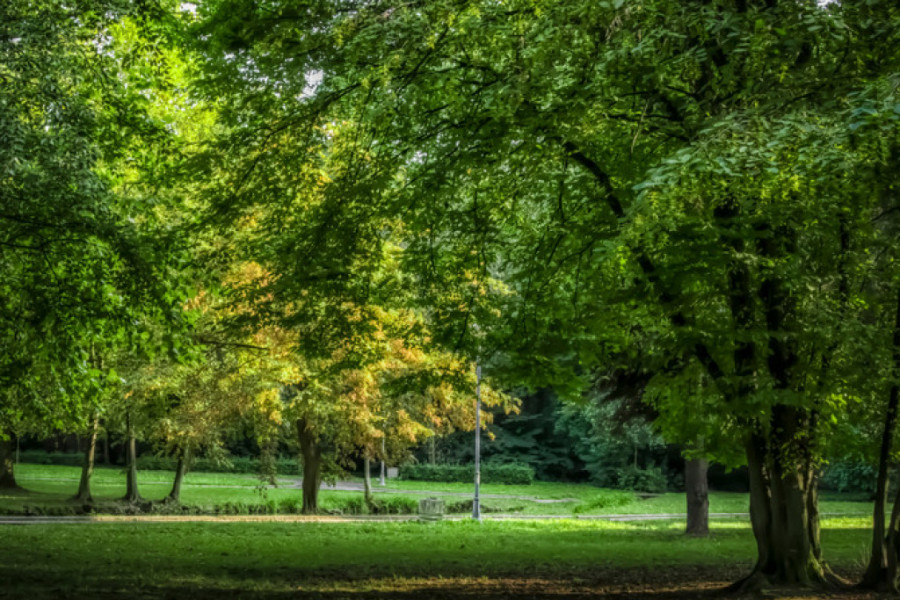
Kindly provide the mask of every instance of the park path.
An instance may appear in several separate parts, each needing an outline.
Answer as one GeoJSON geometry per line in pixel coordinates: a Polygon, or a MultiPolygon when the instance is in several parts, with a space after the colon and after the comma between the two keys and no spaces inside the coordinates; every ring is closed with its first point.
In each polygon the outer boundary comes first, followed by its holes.
{"type": "MultiPolygon", "coordinates": [[[[135,523],[220,523],[255,522],[320,523],[396,522],[417,521],[418,515],[394,515],[372,516],[360,515],[342,516],[320,515],[312,516],[298,515],[93,515],[91,516],[0,516],[0,525],[70,524],[135,523]]],[[[687,516],[682,513],[650,514],[572,515],[526,515],[498,513],[483,515],[483,521],[584,520],[631,522],[669,520],[684,520],[687,516]]],[[[710,519],[736,519],[749,518],[748,513],[710,513],[710,519]]],[[[462,521],[472,519],[467,515],[445,515],[443,521],[462,521]]]]}

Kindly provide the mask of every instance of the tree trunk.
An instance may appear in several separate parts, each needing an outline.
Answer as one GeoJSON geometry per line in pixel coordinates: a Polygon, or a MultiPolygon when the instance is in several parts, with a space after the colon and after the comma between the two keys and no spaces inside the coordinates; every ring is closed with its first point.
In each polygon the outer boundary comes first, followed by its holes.
{"type": "Polygon", "coordinates": [[[104,426],[104,431],[103,442],[104,446],[103,451],[103,461],[105,465],[111,465],[109,433],[104,426]]]}
{"type": "Polygon", "coordinates": [[[95,413],[93,420],[90,434],[88,438],[88,444],[85,453],[78,491],[75,497],[75,500],[86,503],[92,503],[93,501],[91,493],[90,484],[95,462],[95,455],[99,425],[99,416],[95,413]]]}
{"type": "MultiPolygon", "coordinates": [[[[867,569],[862,582],[863,587],[880,590],[893,591],[899,590],[896,550],[896,544],[900,539],[897,535],[898,502],[900,502],[900,491],[891,516],[889,532],[885,534],[885,517],[888,492],[888,476],[893,438],[895,433],[898,408],[900,401],[900,389],[896,383],[891,385],[882,435],[876,484],[876,495],[873,516],[873,539],[871,553],[867,569]]],[[[897,306],[893,338],[892,360],[895,375],[900,375],[900,291],[898,291],[897,306]]]]}
{"type": "Polygon", "coordinates": [[[305,419],[297,420],[297,428],[303,462],[303,472],[302,485],[303,493],[302,514],[316,514],[318,510],[317,500],[319,488],[321,483],[321,449],[315,436],[305,419]]]}
{"type": "MultiPolygon", "coordinates": [[[[764,585],[821,586],[828,582],[821,551],[817,489],[818,481],[814,457],[817,422],[816,409],[776,403],[770,411],[767,422],[755,422],[746,447],[751,491],[751,521],[758,548],[758,561],[750,577],[735,585],[744,592],[764,585]]],[[[793,371],[799,360],[796,340],[789,317],[795,310],[795,301],[787,284],[772,271],[766,273],[760,283],[758,295],[762,305],[766,328],[769,333],[766,365],[776,393],[795,394],[799,392],[793,379],[793,371]]],[[[773,230],[765,226],[756,229],[759,256],[777,260],[796,251],[796,232],[787,226],[773,230]]],[[[747,361],[743,366],[752,367],[747,361]]]]}
{"type": "Polygon", "coordinates": [[[142,501],[142,499],[139,493],[137,477],[136,450],[136,441],[130,415],[126,415],[126,422],[127,437],[126,446],[126,463],[127,483],[126,494],[123,500],[134,503],[142,501]]]}
{"type": "Polygon", "coordinates": [[[687,508],[687,516],[686,535],[702,537],[708,536],[709,532],[708,520],[709,516],[708,483],[707,475],[708,463],[706,459],[697,458],[686,461],[685,467],[685,481],[687,508]]]}
{"type": "Polygon", "coordinates": [[[372,487],[371,480],[371,461],[369,457],[365,455],[364,460],[364,494],[366,505],[371,509],[373,506],[372,487]]]}
{"type": "Polygon", "coordinates": [[[16,482],[14,474],[15,458],[15,444],[13,436],[10,433],[7,440],[0,439],[0,489],[18,489],[19,487],[16,482]]]}
{"type": "Polygon", "coordinates": [[[773,431],[770,445],[762,435],[752,435],[747,445],[747,458],[750,483],[750,502],[751,524],[757,544],[758,557],[756,565],[749,576],[730,587],[734,591],[747,592],[771,585],[821,586],[828,582],[825,566],[822,562],[817,503],[817,479],[814,473],[808,473],[805,461],[794,461],[771,448],[788,448],[787,441],[795,438],[798,429],[792,425],[803,410],[792,407],[777,406],[773,411],[773,431]]]}
{"type": "Polygon", "coordinates": [[[182,483],[186,472],[188,462],[190,458],[190,450],[185,449],[179,454],[177,462],[175,476],[170,494],[167,497],[165,501],[176,504],[180,503],[180,495],[182,483]]]}

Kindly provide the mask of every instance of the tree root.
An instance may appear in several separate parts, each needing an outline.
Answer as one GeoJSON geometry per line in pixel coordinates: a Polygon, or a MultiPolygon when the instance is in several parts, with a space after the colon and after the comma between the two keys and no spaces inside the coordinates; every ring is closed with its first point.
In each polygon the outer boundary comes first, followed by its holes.
{"type": "Polygon", "coordinates": [[[757,568],[745,577],[727,586],[722,592],[739,596],[749,595],[768,596],[768,591],[775,590],[781,591],[801,589],[807,591],[811,589],[820,590],[845,589],[851,587],[847,581],[836,574],[828,567],[823,567],[823,572],[821,578],[814,578],[807,584],[781,582],[757,568]]]}

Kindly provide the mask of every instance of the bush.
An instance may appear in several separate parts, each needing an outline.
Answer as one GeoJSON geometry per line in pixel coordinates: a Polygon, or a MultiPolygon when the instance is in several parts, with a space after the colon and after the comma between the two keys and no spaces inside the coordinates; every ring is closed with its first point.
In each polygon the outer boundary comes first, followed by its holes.
{"type": "MultiPolygon", "coordinates": [[[[863,462],[855,461],[836,461],[828,464],[825,468],[820,481],[821,488],[829,491],[861,493],[869,495],[874,494],[876,485],[877,473],[876,466],[863,462]]],[[[891,475],[889,481],[890,490],[895,490],[898,484],[896,475],[891,468],[891,475]]]]}
{"type": "MultiPolygon", "coordinates": [[[[445,509],[446,513],[472,513],[474,500],[469,499],[447,504],[445,509]]],[[[526,507],[522,506],[512,506],[505,508],[496,507],[480,503],[480,510],[482,514],[493,513],[500,513],[504,512],[511,513],[521,512],[526,507]]]]}
{"type": "Polygon", "coordinates": [[[588,500],[581,503],[573,509],[573,513],[578,514],[597,509],[606,509],[620,507],[630,504],[636,499],[632,492],[613,490],[608,491],[602,491],[588,500]]]}
{"type": "MultiPolygon", "coordinates": [[[[474,465],[431,464],[421,463],[402,466],[400,472],[401,478],[409,480],[470,483],[474,481],[474,465]]],[[[481,467],[481,483],[520,485],[529,485],[533,483],[535,474],[531,466],[519,463],[484,463],[481,467]]]]}
{"type": "Polygon", "coordinates": [[[348,515],[374,514],[378,515],[387,514],[416,514],[418,510],[418,500],[414,498],[384,494],[372,499],[372,505],[368,506],[362,493],[350,496],[330,497],[321,504],[322,511],[339,514],[348,515]]]}
{"type": "Polygon", "coordinates": [[[626,489],[638,492],[653,493],[664,493],[667,489],[667,483],[666,478],[661,469],[657,467],[643,469],[632,465],[627,467],[621,468],[616,470],[616,486],[621,489],[626,489]]]}
{"type": "MultiPolygon", "coordinates": [[[[237,473],[256,474],[260,472],[260,462],[257,458],[235,457],[223,461],[200,457],[191,461],[191,470],[198,472],[237,473]]],[[[20,455],[20,462],[33,464],[50,465],[81,466],[83,462],[83,453],[48,453],[40,451],[22,451],[20,455]]],[[[171,457],[152,455],[138,456],[138,468],[142,470],[175,470],[177,461],[171,457]]],[[[301,474],[301,468],[298,461],[291,458],[280,457],[275,461],[277,474],[296,476],[301,474]]]]}
{"type": "Polygon", "coordinates": [[[19,452],[19,461],[25,463],[43,465],[82,466],[84,458],[83,453],[49,453],[38,450],[27,450],[19,452]]]}

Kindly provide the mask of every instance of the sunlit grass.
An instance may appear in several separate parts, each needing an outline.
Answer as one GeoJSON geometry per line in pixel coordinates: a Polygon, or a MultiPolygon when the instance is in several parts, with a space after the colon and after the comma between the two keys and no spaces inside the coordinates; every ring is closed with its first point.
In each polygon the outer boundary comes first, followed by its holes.
{"type": "MultiPolygon", "coordinates": [[[[590,516],[614,514],[680,514],[685,512],[685,498],[683,493],[669,493],[643,498],[627,492],[612,492],[587,484],[536,482],[531,486],[482,485],[482,504],[489,513],[505,513],[525,515],[590,516]],[[628,498],[626,502],[605,503],[604,497],[613,494],[628,498]]],[[[301,496],[297,478],[281,477],[277,488],[260,491],[260,480],[252,474],[187,473],[182,492],[181,501],[196,511],[213,512],[225,504],[249,506],[298,502],[301,496]]],[[[22,512],[28,506],[62,510],[72,506],[71,499],[77,489],[80,472],[79,467],[19,464],[16,469],[18,481],[27,492],[0,492],[0,512],[22,512]]],[[[405,497],[414,502],[423,497],[424,491],[441,492],[447,505],[472,498],[472,489],[470,484],[388,480],[386,488],[374,485],[376,497],[405,497]]],[[[116,501],[125,494],[125,475],[121,468],[97,467],[92,480],[93,498],[100,503],[116,501]]],[[[167,471],[139,471],[140,492],[149,501],[160,501],[168,495],[174,473],[167,471]]],[[[871,503],[852,501],[839,495],[830,495],[822,500],[820,508],[824,514],[865,516],[871,514],[871,503]]],[[[747,494],[714,492],[710,496],[710,511],[714,513],[747,513],[749,503],[747,494]]],[[[320,495],[320,506],[326,510],[341,510],[350,499],[358,499],[362,493],[357,491],[335,491],[324,485],[320,495]]]]}

